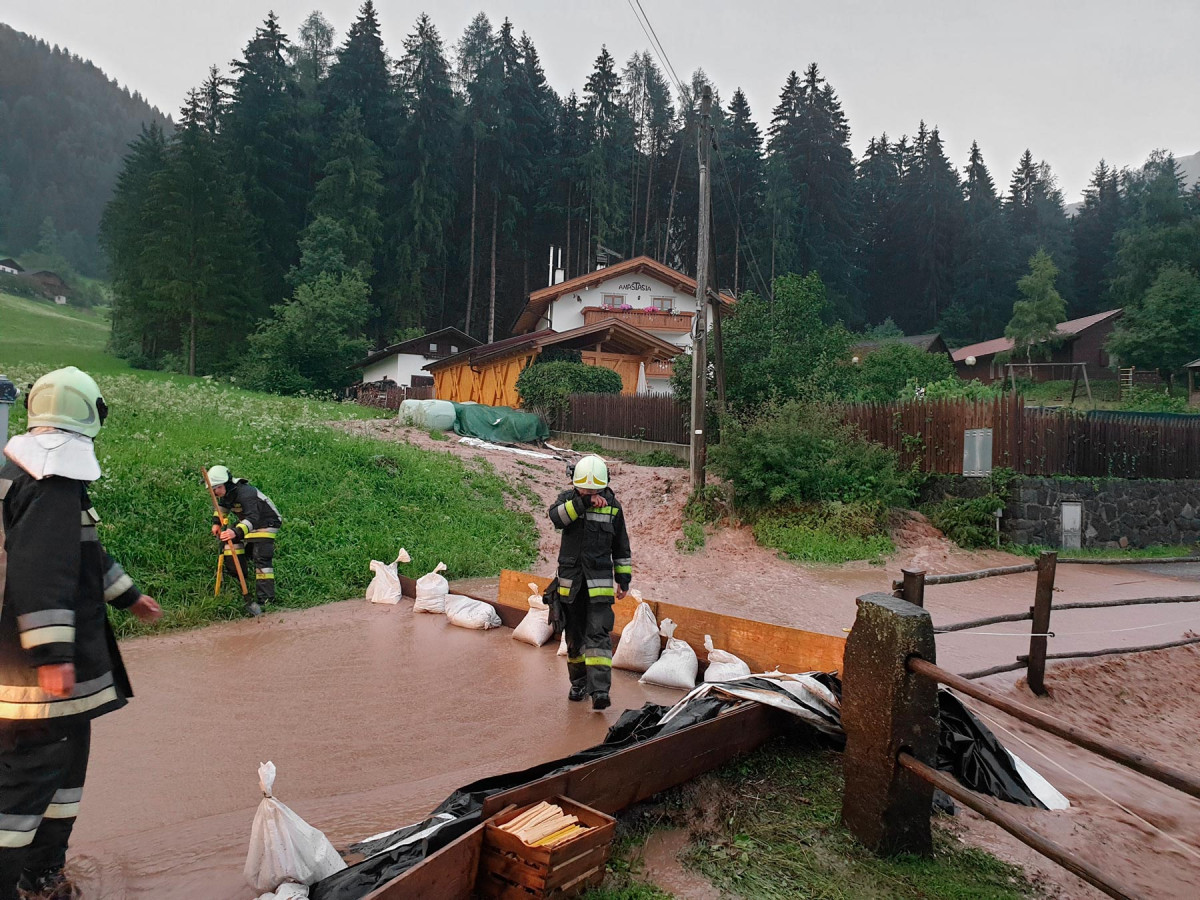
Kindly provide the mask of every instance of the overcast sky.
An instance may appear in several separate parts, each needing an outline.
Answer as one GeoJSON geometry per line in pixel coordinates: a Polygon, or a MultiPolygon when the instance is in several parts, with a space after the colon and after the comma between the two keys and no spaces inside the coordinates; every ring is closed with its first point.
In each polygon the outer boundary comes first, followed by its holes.
{"type": "MultiPolygon", "coordinates": [[[[707,70],[726,105],[738,85],[746,92],[756,119],[765,127],[787,73],[815,61],[841,97],[853,131],[852,147],[859,156],[871,135],[914,133],[921,119],[939,127],[952,161],[962,168],[972,139],[977,140],[1001,189],[1025,147],[1051,164],[1069,201],[1077,199],[1101,156],[1118,166],[1139,165],[1153,148],[1163,147],[1182,157],[1200,151],[1200,3],[1195,0],[991,0],[987,2],[920,0],[732,0],[641,0],[675,69],[686,82],[696,66],[707,70]]],[[[339,44],[361,1],[353,0],[0,0],[0,21],[76,52],[166,111],[175,112],[188,88],[199,83],[212,62],[226,69],[270,8],[275,9],[290,36],[311,9],[320,9],[337,29],[339,44]]],[[[394,57],[421,10],[429,11],[449,48],[480,9],[497,25],[507,16],[534,39],[551,84],[562,94],[581,88],[603,43],[619,61],[650,46],[626,0],[441,0],[437,3],[377,0],[385,43],[394,57]]]]}

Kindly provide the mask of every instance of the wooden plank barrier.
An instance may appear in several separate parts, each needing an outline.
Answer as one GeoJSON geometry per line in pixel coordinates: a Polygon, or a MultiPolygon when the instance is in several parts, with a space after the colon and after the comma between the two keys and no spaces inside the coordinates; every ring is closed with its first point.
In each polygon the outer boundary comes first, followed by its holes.
{"type": "Polygon", "coordinates": [[[479,864],[483,845],[484,827],[482,823],[421,861],[405,872],[368,894],[363,900],[401,900],[405,898],[420,898],[424,900],[466,900],[474,895],[479,864]]]}
{"type": "MultiPolygon", "coordinates": [[[[657,619],[671,618],[678,626],[674,636],[689,643],[702,662],[708,657],[703,645],[705,634],[711,635],[715,646],[741,658],[755,671],[779,670],[789,672],[822,671],[840,671],[845,644],[844,637],[822,634],[647,599],[657,619]]],[[[497,605],[503,620],[515,610],[523,616],[528,609],[529,583],[536,583],[542,591],[553,579],[510,570],[502,570],[497,605]]],[[[634,613],[637,603],[630,595],[614,603],[615,633],[619,635],[634,613]]]]}

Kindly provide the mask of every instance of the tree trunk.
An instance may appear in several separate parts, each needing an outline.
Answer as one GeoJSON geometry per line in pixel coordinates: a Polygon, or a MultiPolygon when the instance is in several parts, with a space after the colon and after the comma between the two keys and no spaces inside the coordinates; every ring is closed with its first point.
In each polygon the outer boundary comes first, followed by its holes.
{"type": "Polygon", "coordinates": [[[666,228],[666,232],[664,238],[662,256],[660,260],[664,265],[669,265],[666,257],[669,251],[671,229],[675,199],[684,150],[686,146],[686,142],[681,141],[681,150],[674,177],[671,191],[666,228]]]}
{"type": "Polygon", "coordinates": [[[491,240],[491,276],[489,306],[489,315],[487,341],[490,345],[494,340],[497,264],[498,202],[498,192],[493,192],[493,201],[492,233],[491,240]]]}
{"type": "Polygon", "coordinates": [[[647,255],[650,211],[651,199],[651,191],[653,182],[654,166],[654,160],[657,150],[657,143],[655,143],[653,152],[648,161],[647,184],[644,213],[644,218],[642,238],[642,255],[647,255]]]}
{"type": "Polygon", "coordinates": [[[190,315],[188,376],[196,376],[196,353],[197,337],[196,318],[194,308],[190,315]]]}
{"type": "Polygon", "coordinates": [[[734,268],[733,291],[735,299],[738,295],[740,267],[740,236],[741,230],[739,224],[740,201],[739,208],[735,210],[735,235],[734,268]]]}
{"type": "Polygon", "coordinates": [[[571,217],[573,197],[573,183],[568,179],[568,192],[566,212],[566,245],[565,249],[566,269],[564,273],[564,280],[569,279],[572,266],[571,253],[571,234],[572,228],[571,217]]]}
{"type": "Polygon", "coordinates": [[[470,237],[468,291],[465,319],[465,332],[470,336],[475,275],[475,246],[477,195],[477,167],[478,141],[476,137],[473,150],[470,237]]]}

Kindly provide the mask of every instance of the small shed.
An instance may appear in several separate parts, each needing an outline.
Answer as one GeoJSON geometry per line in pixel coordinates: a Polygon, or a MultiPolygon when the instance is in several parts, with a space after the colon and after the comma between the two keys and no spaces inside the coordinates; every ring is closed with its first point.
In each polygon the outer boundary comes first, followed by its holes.
{"type": "Polygon", "coordinates": [[[437,399],[458,402],[476,402],[484,405],[517,407],[521,404],[516,384],[519,374],[546,349],[552,347],[580,351],[583,363],[609,368],[621,374],[624,394],[636,394],[643,363],[648,371],[653,367],[669,367],[671,360],[681,352],[680,347],[613,317],[600,322],[563,332],[547,329],[506,339],[433,362],[425,367],[435,378],[435,395],[437,399]]]}
{"type": "Polygon", "coordinates": [[[4,258],[0,260],[0,273],[15,275],[20,275],[25,271],[13,258],[4,258]]]}
{"type": "Polygon", "coordinates": [[[458,329],[449,327],[422,336],[385,347],[354,363],[349,368],[362,370],[362,383],[380,382],[388,379],[402,387],[418,387],[432,384],[434,380],[424,371],[428,362],[450,357],[479,346],[480,342],[458,329]]]}
{"type": "Polygon", "coordinates": [[[1200,358],[1187,364],[1185,368],[1188,374],[1188,398],[1189,406],[1196,407],[1200,407],[1200,390],[1197,389],[1196,381],[1198,372],[1200,372],[1200,358]]]}

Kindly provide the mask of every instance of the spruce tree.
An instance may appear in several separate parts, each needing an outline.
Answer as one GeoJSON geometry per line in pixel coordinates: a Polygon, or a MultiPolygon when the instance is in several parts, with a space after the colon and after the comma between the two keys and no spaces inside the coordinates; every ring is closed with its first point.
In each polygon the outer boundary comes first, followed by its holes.
{"type": "Polygon", "coordinates": [[[754,121],[744,93],[739,89],[734,93],[728,108],[727,124],[723,131],[715,135],[716,147],[714,153],[714,207],[715,229],[721,238],[716,270],[736,294],[745,285],[753,285],[762,296],[767,292],[760,263],[765,200],[764,194],[765,172],[762,132],[754,121]]]}
{"type": "Polygon", "coordinates": [[[1072,316],[1082,316],[1101,311],[1104,303],[1109,269],[1115,252],[1114,239],[1122,223],[1123,206],[1118,173],[1102,159],[1092,174],[1092,178],[1084,193],[1083,205],[1071,223],[1076,293],[1071,312],[1072,316]]]}
{"type": "Polygon", "coordinates": [[[397,112],[391,74],[391,65],[382,41],[378,17],[372,0],[364,0],[357,19],[350,26],[343,44],[338,50],[325,83],[325,110],[328,127],[335,129],[345,111],[354,106],[361,112],[367,137],[383,152],[388,152],[395,145],[397,112]]]}
{"type": "Polygon", "coordinates": [[[896,220],[900,198],[901,183],[899,162],[885,132],[878,138],[871,137],[857,171],[857,201],[862,244],[864,307],[867,321],[880,322],[896,314],[895,286],[899,261],[899,237],[896,220]]]}
{"type": "Polygon", "coordinates": [[[1050,255],[1043,250],[1039,250],[1029,261],[1029,272],[1020,279],[1017,286],[1022,298],[1014,303],[1012,315],[1004,335],[1013,342],[1012,358],[1024,358],[1029,363],[1035,351],[1041,356],[1049,356],[1052,345],[1058,341],[1057,325],[1065,319],[1065,302],[1054,286],[1058,271],[1050,255]]]}

